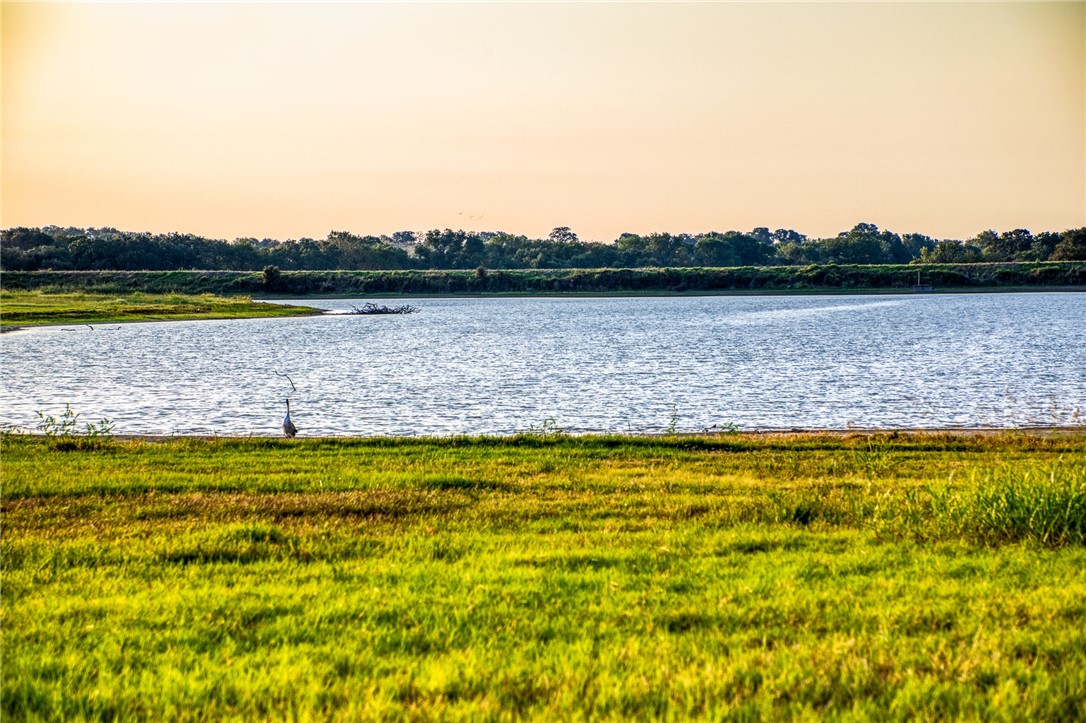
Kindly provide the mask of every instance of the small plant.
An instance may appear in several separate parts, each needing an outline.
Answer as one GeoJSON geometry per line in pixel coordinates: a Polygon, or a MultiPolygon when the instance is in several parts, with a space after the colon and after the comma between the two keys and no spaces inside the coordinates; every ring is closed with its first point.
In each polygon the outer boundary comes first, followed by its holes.
{"type": "Polygon", "coordinates": [[[669,423],[665,430],[666,434],[670,436],[676,434],[678,425],[679,416],[677,406],[678,405],[671,405],[669,423]]]}
{"type": "Polygon", "coordinates": [[[0,439],[12,436],[16,436],[24,434],[28,431],[21,426],[9,423],[0,424],[0,439]]]}
{"type": "Polygon", "coordinates": [[[853,452],[853,460],[857,469],[863,472],[868,479],[872,480],[882,476],[889,472],[895,462],[893,455],[889,452],[887,441],[879,437],[868,437],[862,447],[855,448],[853,452]]]}
{"type": "Polygon", "coordinates": [[[548,417],[538,428],[534,425],[530,425],[527,434],[544,437],[557,437],[565,434],[565,430],[561,428],[553,417],[548,417]]]}
{"type": "Polygon", "coordinates": [[[54,440],[54,446],[59,449],[83,449],[98,448],[112,440],[115,424],[111,419],[103,418],[97,422],[85,422],[81,429],[79,421],[80,414],[75,412],[70,405],[66,404],[64,413],[59,417],[48,415],[39,410],[37,414],[39,421],[36,428],[39,432],[54,440]]]}

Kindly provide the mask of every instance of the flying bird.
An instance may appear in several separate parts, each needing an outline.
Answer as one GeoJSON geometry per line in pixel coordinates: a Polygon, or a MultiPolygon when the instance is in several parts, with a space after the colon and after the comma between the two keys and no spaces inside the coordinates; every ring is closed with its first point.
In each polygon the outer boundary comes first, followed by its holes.
{"type": "Polygon", "coordinates": [[[297,433],[297,428],[291,420],[290,416],[289,397],[286,400],[287,411],[282,426],[283,432],[286,437],[291,438],[295,437],[297,433]]]}

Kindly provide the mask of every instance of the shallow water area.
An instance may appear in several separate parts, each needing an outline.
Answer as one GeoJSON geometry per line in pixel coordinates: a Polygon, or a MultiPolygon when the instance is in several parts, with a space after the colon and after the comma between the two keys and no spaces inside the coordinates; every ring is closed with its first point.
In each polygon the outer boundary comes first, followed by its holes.
{"type": "MultiPolygon", "coordinates": [[[[1026,293],[857,296],[510,297],[397,299],[387,304],[417,306],[419,313],[404,315],[331,314],[317,317],[48,327],[2,335],[0,423],[33,429],[39,411],[58,416],[69,403],[83,422],[111,418],[118,434],[278,435],[287,396],[301,436],[501,434],[556,428],[575,433],[788,429],[1021,427],[1086,423],[1086,293],[1026,293]]],[[[312,299],[299,302],[343,312],[370,299],[312,299]]]]}

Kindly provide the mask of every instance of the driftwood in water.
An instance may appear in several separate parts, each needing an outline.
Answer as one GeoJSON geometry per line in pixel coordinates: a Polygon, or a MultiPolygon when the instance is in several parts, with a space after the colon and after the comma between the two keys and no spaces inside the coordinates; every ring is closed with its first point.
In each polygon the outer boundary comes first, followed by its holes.
{"type": "Polygon", "coordinates": [[[408,305],[404,305],[396,307],[380,306],[373,303],[365,303],[362,307],[352,306],[353,311],[347,313],[360,315],[381,314],[405,314],[416,313],[420,309],[408,305]]]}

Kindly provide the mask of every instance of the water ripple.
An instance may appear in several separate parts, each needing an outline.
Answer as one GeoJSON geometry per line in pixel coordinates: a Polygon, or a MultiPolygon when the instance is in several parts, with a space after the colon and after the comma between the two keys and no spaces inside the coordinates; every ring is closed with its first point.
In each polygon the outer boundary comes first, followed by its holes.
{"type": "MultiPolygon", "coordinates": [[[[1004,427],[1081,423],[1086,403],[1086,295],[1078,293],[1037,294],[886,296],[406,299],[421,312],[405,316],[333,315],[309,318],[127,324],[104,333],[83,327],[55,327],[4,335],[0,422],[32,428],[38,410],[57,415],[68,402],[88,421],[111,417],[119,434],[277,434],[287,395],[302,435],[505,434],[553,423],[572,432],[658,432],[673,426],[683,432],[733,425],[746,429],[1004,427]],[[298,388],[295,393],[277,371],[288,373],[298,388]]],[[[364,299],[314,301],[324,308],[346,310],[364,299]]]]}

